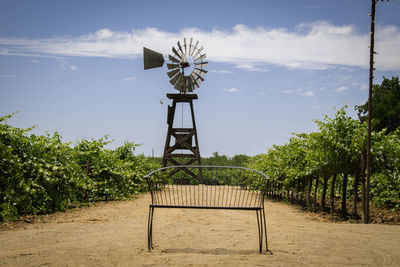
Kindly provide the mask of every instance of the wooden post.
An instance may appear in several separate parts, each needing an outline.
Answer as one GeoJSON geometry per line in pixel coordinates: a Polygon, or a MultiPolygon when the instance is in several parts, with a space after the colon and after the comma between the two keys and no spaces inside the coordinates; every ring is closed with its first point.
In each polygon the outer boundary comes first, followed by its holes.
{"type": "Polygon", "coordinates": [[[363,145],[361,148],[361,186],[362,194],[361,198],[362,202],[362,222],[364,223],[368,223],[368,221],[366,217],[366,195],[365,176],[365,149],[363,145]]]}
{"type": "Polygon", "coordinates": [[[323,189],[322,194],[321,207],[322,211],[325,211],[326,203],[326,194],[327,190],[328,182],[329,177],[328,174],[325,174],[323,178],[323,189]]]}
{"type": "Polygon", "coordinates": [[[368,109],[368,123],[367,146],[367,154],[366,173],[367,171],[366,180],[366,203],[365,220],[363,220],[363,223],[369,223],[369,198],[370,190],[371,158],[371,134],[372,128],[371,130],[372,112],[372,95],[373,81],[374,75],[373,77],[374,67],[374,45],[375,23],[375,10],[376,0],[371,0],[371,19],[370,42],[370,57],[369,80],[369,86],[368,109]]]}
{"type": "Polygon", "coordinates": [[[330,204],[331,208],[330,211],[331,213],[334,212],[335,208],[334,202],[335,200],[335,186],[337,175],[337,173],[335,172],[332,178],[330,192],[330,204]]]}
{"type": "Polygon", "coordinates": [[[347,187],[348,177],[348,173],[344,173],[343,175],[342,188],[342,193],[341,210],[341,214],[344,219],[347,219],[347,205],[346,207],[347,201],[347,187]]]}
{"type": "Polygon", "coordinates": [[[319,175],[316,175],[315,182],[314,194],[313,199],[313,211],[316,212],[317,210],[317,196],[319,181],[319,175]]]}
{"type": "Polygon", "coordinates": [[[360,170],[357,168],[356,170],[354,183],[353,186],[353,200],[352,215],[354,219],[357,219],[358,215],[357,209],[358,197],[358,190],[360,178],[361,170],[360,170]]]}
{"type": "Polygon", "coordinates": [[[308,182],[307,195],[307,207],[311,207],[311,198],[312,182],[313,180],[311,174],[308,178],[308,182]]]}
{"type": "MultiPolygon", "coordinates": [[[[89,177],[90,167],[90,160],[87,160],[86,169],[86,176],[89,177]]],[[[87,189],[85,189],[84,192],[84,199],[86,202],[87,198],[87,189]]]]}

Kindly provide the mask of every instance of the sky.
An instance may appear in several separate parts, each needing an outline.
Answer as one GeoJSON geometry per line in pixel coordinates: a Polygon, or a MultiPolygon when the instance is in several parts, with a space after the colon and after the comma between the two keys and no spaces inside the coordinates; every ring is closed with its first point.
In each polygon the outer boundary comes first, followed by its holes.
{"type": "MultiPolygon", "coordinates": [[[[200,152],[203,157],[209,157],[214,152],[231,156],[238,154],[255,155],[265,152],[274,145],[281,145],[288,141],[292,134],[318,130],[313,120],[334,114],[334,107],[348,106],[348,114],[357,117],[354,106],[365,103],[368,97],[368,80],[370,29],[370,0],[301,0],[271,1],[251,0],[188,1],[150,0],[144,1],[58,0],[0,0],[0,117],[19,111],[9,122],[13,126],[26,128],[36,126],[32,133],[39,134],[59,132],[65,142],[75,142],[83,138],[98,138],[108,135],[113,141],[108,147],[114,148],[126,142],[141,144],[136,152],[148,155],[162,156],[167,130],[167,106],[172,103],[165,94],[178,92],[170,85],[166,67],[143,70],[143,46],[159,52],[167,58],[174,46],[185,37],[199,41],[207,55],[208,65],[205,80],[195,92],[199,98],[194,104],[200,152]]],[[[376,29],[375,84],[379,84],[384,77],[400,76],[400,0],[379,3],[376,8],[376,29]]],[[[175,127],[189,126],[190,114],[186,106],[178,106],[175,127]]]]}

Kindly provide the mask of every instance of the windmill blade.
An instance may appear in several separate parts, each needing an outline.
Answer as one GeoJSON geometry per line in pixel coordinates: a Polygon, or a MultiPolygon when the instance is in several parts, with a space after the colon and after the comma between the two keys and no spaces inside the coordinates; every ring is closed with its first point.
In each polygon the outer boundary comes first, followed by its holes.
{"type": "Polygon", "coordinates": [[[180,79],[175,85],[174,88],[180,91],[181,92],[186,93],[185,88],[185,86],[184,79],[180,79]]]}
{"type": "Polygon", "coordinates": [[[170,80],[170,82],[173,86],[174,85],[180,81],[183,75],[181,74],[183,73],[180,73],[176,75],[170,80]]]}
{"type": "Polygon", "coordinates": [[[177,42],[178,48],[182,55],[181,58],[184,62],[188,61],[186,59],[185,53],[184,53],[181,45],[179,41],[177,42]]]}
{"type": "Polygon", "coordinates": [[[173,69],[181,67],[178,65],[180,64],[167,64],[167,68],[169,69],[173,69]]]}
{"type": "Polygon", "coordinates": [[[180,59],[182,59],[181,53],[180,55],[179,52],[173,47],[172,46],[172,50],[175,55],[180,59]]]}
{"type": "Polygon", "coordinates": [[[202,82],[201,79],[197,79],[196,81],[198,85],[199,83],[199,87],[202,82]]]}
{"type": "Polygon", "coordinates": [[[182,54],[184,54],[183,50],[181,46],[180,41],[177,41],[178,48],[182,54]]]}
{"type": "Polygon", "coordinates": [[[208,71],[198,68],[194,68],[194,72],[195,72],[199,74],[204,76],[208,71]]]}
{"type": "Polygon", "coordinates": [[[206,58],[206,54],[201,55],[199,58],[198,58],[193,61],[196,63],[198,62],[201,61],[206,58]]]}
{"type": "Polygon", "coordinates": [[[186,77],[186,87],[188,92],[193,92],[194,88],[193,89],[193,84],[191,78],[191,76],[187,76],[189,77],[186,77]]]}
{"type": "Polygon", "coordinates": [[[173,56],[169,55],[169,60],[170,60],[176,63],[180,63],[180,60],[177,59],[173,56]]]}
{"type": "Polygon", "coordinates": [[[186,92],[190,92],[191,89],[187,78],[189,77],[185,77],[183,81],[182,79],[182,85],[184,85],[181,90],[182,91],[186,93],[186,92]]]}
{"type": "Polygon", "coordinates": [[[180,72],[180,69],[178,68],[176,69],[175,69],[171,71],[167,72],[167,75],[171,78],[175,76],[176,74],[180,72]]]}
{"type": "Polygon", "coordinates": [[[192,74],[194,78],[195,78],[198,83],[199,84],[204,81],[204,78],[199,75],[198,73],[194,72],[192,74]]]}
{"type": "Polygon", "coordinates": [[[185,55],[187,52],[187,47],[186,40],[186,36],[184,39],[184,45],[185,55]]]}
{"type": "Polygon", "coordinates": [[[201,54],[201,53],[204,49],[203,45],[200,49],[198,49],[197,53],[192,57],[195,58],[199,55],[201,54]]]}
{"type": "Polygon", "coordinates": [[[208,62],[201,62],[199,63],[194,63],[194,65],[198,67],[203,68],[207,67],[208,62]]]}
{"type": "Polygon", "coordinates": [[[185,77],[185,81],[186,87],[185,85],[186,92],[193,92],[192,85],[191,86],[189,77],[185,77]]]}
{"type": "Polygon", "coordinates": [[[174,88],[178,90],[183,93],[192,92],[193,90],[193,85],[192,85],[190,77],[188,77],[182,76],[185,77],[181,79],[175,84],[174,88]]]}
{"type": "Polygon", "coordinates": [[[188,55],[189,54],[190,55],[191,54],[192,44],[193,38],[190,38],[189,51],[188,55]]]}
{"type": "Polygon", "coordinates": [[[193,78],[193,75],[191,75],[189,76],[193,85],[193,89],[195,89],[199,88],[199,85],[196,80],[194,76],[193,78]]]}
{"type": "Polygon", "coordinates": [[[190,92],[192,92],[197,88],[199,87],[196,87],[193,79],[192,76],[188,76],[187,78],[188,78],[190,86],[190,92]]]}
{"type": "Polygon", "coordinates": [[[196,41],[196,43],[191,54],[189,55],[193,57],[193,53],[195,52],[197,47],[199,43],[199,41],[196,41]]]}

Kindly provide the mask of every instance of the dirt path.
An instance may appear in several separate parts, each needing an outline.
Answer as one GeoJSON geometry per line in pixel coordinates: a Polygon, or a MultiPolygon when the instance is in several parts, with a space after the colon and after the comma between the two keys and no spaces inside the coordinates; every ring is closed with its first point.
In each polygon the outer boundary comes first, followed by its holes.
{"type": "Polygon", "coordinates": [[[342,266],[347,265],[400,266],[400,225],[366,225],[322,222],[314,220],[308,215],[299,212],[294,208],[283,203],[266,201],[266,210],[269,244],[274,255],[258,255],[258,239],[256,213],[247,211],[211,210],[183,210],[159,209],[155,211],[154,240],[154,251],[147,252],[147,220],[149,195],[142,195],[137,200],[122,202],[99,203],[94,207],[77,209],[69,212],[50,215],[32,223],[25,223],[12,230],[0,230],[0,266],[7,266],[165,266],[188,266],[193,265],[214,266],[218,265],[227,266],[342,266]]]}

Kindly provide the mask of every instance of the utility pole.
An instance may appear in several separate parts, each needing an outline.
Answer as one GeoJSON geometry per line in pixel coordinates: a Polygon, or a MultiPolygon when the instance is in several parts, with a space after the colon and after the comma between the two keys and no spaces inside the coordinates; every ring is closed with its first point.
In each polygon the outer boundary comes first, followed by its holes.
{"type": "Polygon", "coordinates": [[[364,209],[363,214],[363,223],[369,223],[369,204],[370,196],[369,198],[370,190],[371,158],[371,134],[372,128],[371,130],[372,112],[372,95],[374,64],[374,45],[375,23],[375,14],[376,0],[371,0],[371,12],[370,17],[371,15],[370,39],[370,55],[369,78],[369,86],[368,109],[368,123],[367,146],[367,160],[366,173],[367,171],[366,178],[366,193],[365,195],[367,199],[366,200],[364,209]]]}
{"type": "MultiPolygon", "coordinates": [[[[369,86],[368,109],[368,126],[367,145],[366,180],[366,189],[365,196],[366,198],[365,205],[363,208],[362,219],[363,223],[369,223],[369,218],[370,186],[371,164],[371,134],[372,128],[371,130],[372,112],[372,97],[373,81],[374,75],[373,77],[374,69],[374,54],[376,53],[374,50],[375,21],[375,9],[376,5],[379,0],[371,0],[371,15],[370,13],[371,18],[370,39],[370,55],[369,78],[369,86]]],[[[385,0],[380,0],[383,2],[385,0]]],[[[389,2],[389,0],[386,1],[389,2]]]]}

